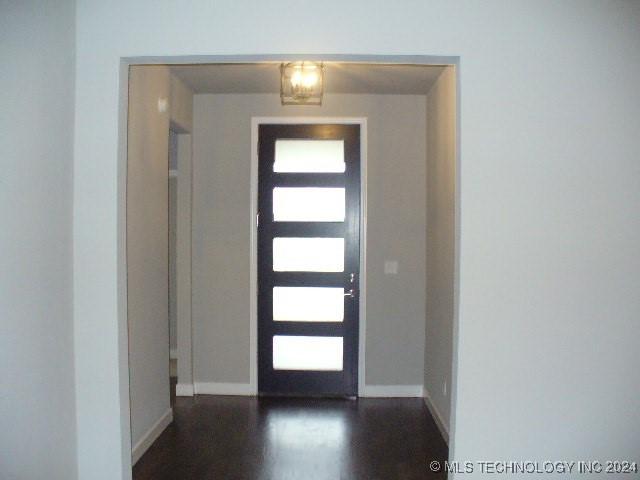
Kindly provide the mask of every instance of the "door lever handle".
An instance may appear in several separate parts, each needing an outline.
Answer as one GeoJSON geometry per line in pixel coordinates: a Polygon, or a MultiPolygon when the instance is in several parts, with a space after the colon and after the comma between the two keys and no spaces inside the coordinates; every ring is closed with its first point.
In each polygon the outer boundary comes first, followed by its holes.
{"type": "Polygon", "coordinates": [[[355,297],[356,295],[354,290],[353,288],[344,293],[345,298],[346,297],[356,298],[355,297]]]}

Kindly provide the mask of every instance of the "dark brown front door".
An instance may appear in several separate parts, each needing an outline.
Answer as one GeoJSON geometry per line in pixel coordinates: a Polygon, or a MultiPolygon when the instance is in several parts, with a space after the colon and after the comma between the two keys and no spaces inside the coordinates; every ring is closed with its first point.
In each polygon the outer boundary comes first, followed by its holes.
{"type": "Polygon", "coordinates": [[[261,125],[259,130],[258,323],[258,389],[260,394],[357,396],[360,247],[360,129],[358,125],[324,124],[320,125],[261,125]]]}

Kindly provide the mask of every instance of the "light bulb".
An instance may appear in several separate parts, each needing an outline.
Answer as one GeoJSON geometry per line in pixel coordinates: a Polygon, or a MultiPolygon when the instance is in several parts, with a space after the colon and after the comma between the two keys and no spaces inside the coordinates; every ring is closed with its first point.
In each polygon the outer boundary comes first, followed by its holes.
{"type": "Polygon", "coordinates": [[[291,82],[292,87],[296,88],[300,86],[303,80],[303,75],[301,70],[299,69],[295,69],[291,76],[290,82],[291,82]]]}
{"type": "Polygon", "coordinates": [[[315,86],[318,80],[318,76],[315,70],[311,71],[307,72],[307,74],[303,76],[303,86],[310,89],[315,86]]]}
{"type": "Polygon", "coordinates": [[[294,89],[302,88],[308,90],[313,88],[317,83],[319,78],[315,67],[308,68],[302,67],[298,67],[292,72],[290,80],[291,84],[294,89]]]}

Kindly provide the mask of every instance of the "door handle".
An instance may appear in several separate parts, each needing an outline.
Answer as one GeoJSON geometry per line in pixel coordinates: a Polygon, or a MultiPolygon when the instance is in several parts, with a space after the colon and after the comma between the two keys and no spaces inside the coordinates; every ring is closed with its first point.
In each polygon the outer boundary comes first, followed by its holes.
{"type": "Polygon", "coordinates": [[[344,293],[345,298],[346,297],[356,298],[356,294],[353,288],[344,293]]]}

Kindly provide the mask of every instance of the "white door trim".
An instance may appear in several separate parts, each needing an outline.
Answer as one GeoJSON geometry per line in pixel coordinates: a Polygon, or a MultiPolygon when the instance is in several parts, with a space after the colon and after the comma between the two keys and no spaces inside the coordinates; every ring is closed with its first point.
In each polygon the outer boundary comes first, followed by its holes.
{"type": "Polygon", "coordinates": [[[258,293],[257,282],[257,229],[258,195],[258,129],[260,124],[356,124],[360,125],[361,158],[360,163],[361,198],[360,233],[360,273],[359,316],[358,375],[358,394],[364,393],[365,379],[366,287],[366,268],[367,194],[367,117],[308,117],[251,117],[251,173],[250,202],[250,388],[253,395],[258,393],[257,373],[258,369],[257,327],[258,323],[257,298],[258,293]]]}

